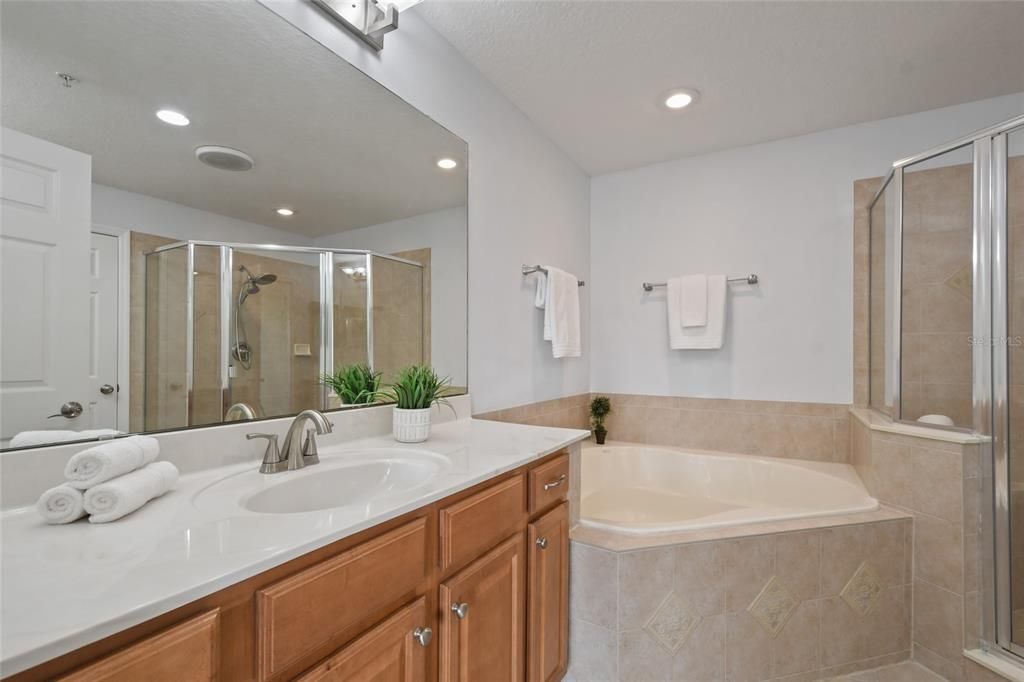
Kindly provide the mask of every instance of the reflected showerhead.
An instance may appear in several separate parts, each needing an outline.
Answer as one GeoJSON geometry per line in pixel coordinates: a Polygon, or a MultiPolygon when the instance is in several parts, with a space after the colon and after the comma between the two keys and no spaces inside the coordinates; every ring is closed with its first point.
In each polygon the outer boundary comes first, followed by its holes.
{"type": "Polygon", "coordinates": [[[277,276],[273,274],[264,274],[254,279],[255,284],[260,285],[265,285],[273,283],[277,280],[277,276]]]}

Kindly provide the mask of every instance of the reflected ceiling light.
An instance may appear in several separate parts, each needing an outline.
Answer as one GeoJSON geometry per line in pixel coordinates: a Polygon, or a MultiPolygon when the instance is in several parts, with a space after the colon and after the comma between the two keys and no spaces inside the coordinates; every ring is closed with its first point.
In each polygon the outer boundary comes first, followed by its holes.
{"type": "Polygon", "coordinates": [[[293,209],[285,207],[281,207],[276,209],[276,213],[281,216],[288,217],[292,216],[296,213],[293,209]]]}
{"type": "Polygon", "coordinates": [[[458,162],[451,158],[442,158],[437,161],[438,167],[444,170],[452,170],[458,166],[458,162]]]}
{"type": "Polygon", "coordinates": [[[699,95],[697,90],[686,88],[677,88],[661,94],[660,100],[663,106],[670,110],[676,111],[681,110],[690,106],[698,99],[699,95]]]}
{"type": "Polygon", "coordinates": [[[191,122],[187,116],[180,112],[168,109],[162,109],[156,112],[157,118],[170,125],[179,126],[186,126],[191,122]]]}

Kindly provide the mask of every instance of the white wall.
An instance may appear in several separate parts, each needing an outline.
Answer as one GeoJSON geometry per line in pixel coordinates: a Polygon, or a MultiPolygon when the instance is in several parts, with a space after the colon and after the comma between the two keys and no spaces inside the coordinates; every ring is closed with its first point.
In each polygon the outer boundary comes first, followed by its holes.
{"type": "Polygon", "coordinates": [[[314,243],[318,246],[369,250],[386,253],[423,248],[431,248],[431,363],[443,375],[451,376],[454,386],[466,386],[467,342],[466,326],[467,276],[467,212],[465,206],[428,213],[404,219],[317,238],[314,243]]]}
{"type": "MultiPolygon", "coordinates": [[[[385,49],[378,55],[327,19],[312,4],[295,0],[260,0],[275,11],[469,143],[469,381],[476,413],[588,391],[591,348],[585,333],[583,359],[552,360],[550,346],[542,342],[541,312],[532,307],[532,282],[520,273],[522,263],[552,263],[589,280],[589,178],[473,67],[413,11],[402,14],[400,29],[387,36],[385,49]]],[[[582,290],[584,311],[590,286],[582,290]]]]}
{"type": "Polygon", "coordinates": [[[591,387],[594,391],[702,397],[851,403],[852,399],[852,266],[853,180],[885,174],[891,162],[1024,112],[1024,93],[670,162],[593,178],[591,185],[591,336],[592,340],[591,387]],[[733,285],[725,347],[717,351],[669,351],[663,289],[644,295],[640,283],[689,272],[760,274],[760,286],[733,285]]]}
{"type": "Polygon", "coordinates": [[[109,228],[115,235],[128,230],[138,231],[179,240],[205,240],[287,244],[292,245],[311,245],[312,239],[306,236],[197,209],[173,202],[94,183],[92,195],[93,226],[109,228]]]}

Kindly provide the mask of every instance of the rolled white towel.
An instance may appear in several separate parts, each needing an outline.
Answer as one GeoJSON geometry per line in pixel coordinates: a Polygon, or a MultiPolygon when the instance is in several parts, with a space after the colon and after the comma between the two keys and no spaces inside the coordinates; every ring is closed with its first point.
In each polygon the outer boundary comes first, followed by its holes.
{"type": "Polygon", "coordinates": [[[155,461],[159,454],[159,442],[154,438],[146,436],[131,436],[88,448],[72,456],[65,468],[64,472],[69,484],[77,488],[86,489],[141,468],[155,461]]]}
{"type": "Polygon", "coordinates": [[[162,461],[150,464],[140,469],[103,483],[89,489],[85,492],[85,511],[90,514],[90,523],[103,523],[116,520],[144,506],[147,502],[168,492],[176,485],[179,473],[176,467],[170,462],[162,461]]]}
{"type": "Polygon", "coordinates": [[[65,524],[73,522],[85,515],[83,492],[66,484],[62,484],[44,492],[40,497],[36,506],[39,513],[48,524],[65,524]]]}

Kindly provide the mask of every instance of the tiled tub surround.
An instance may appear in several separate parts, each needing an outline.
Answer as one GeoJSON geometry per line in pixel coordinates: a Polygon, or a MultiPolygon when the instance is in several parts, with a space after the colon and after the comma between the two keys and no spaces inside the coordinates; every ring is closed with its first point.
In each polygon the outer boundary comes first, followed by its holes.
{"type": "Polygon", "coordinates": [[[980,569],[982,475],[979,443],[972,437],[958,433],[935,431],[928,437],[898,433],[903,427],[893,425],[878,413],[854,408],[851,423],[851,461],[870,492],[882,502],[912,514],[914,521],[914,543],[913,584],[914,602],[913,657],[919,662],[952,681],[968,679],[969,663],[961,653],[978,645],[982,615],[980,569]]]}
{"type": "Polygon", "coordinates": [[[840,516],[831,520],[832,526],[779,532],[774,525],[733,527],[711,540],[709,532],[690,535],[700,540],[619,551],[581,541],[574,530],[571,559],[571,629],[569,681],[588,682],[619,680],[685,680],[695,682],[755,680],[813,680],[870,668],[907,659],[911,648],[911,582],[912,526],[910,516],[881,511],[870,521],[853,522],[840,516]]]}
{"type": "Polygon", "coordinates": [[[588,428],[588,403],[594,396],[603,395],[611,398],[612,412],[606,421],[610,439],[634,443],[683,447],[766,456],[840,462],[848,462],[848,405],[834,404],[719,399],[623,394],[594,393],[574,396],[475,415],[480,419],[572,428],[588,428]]]}

